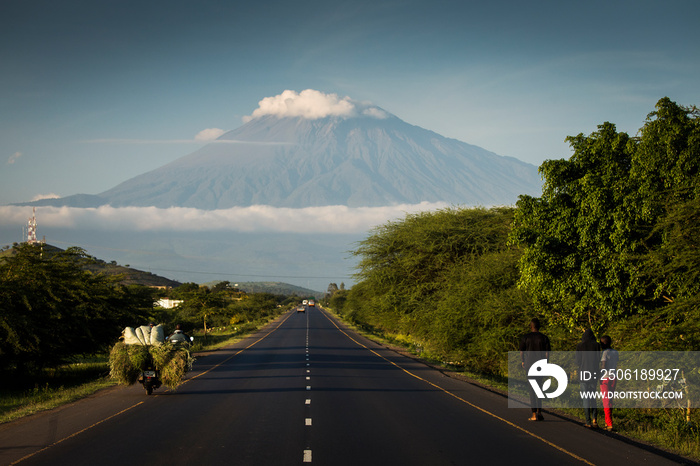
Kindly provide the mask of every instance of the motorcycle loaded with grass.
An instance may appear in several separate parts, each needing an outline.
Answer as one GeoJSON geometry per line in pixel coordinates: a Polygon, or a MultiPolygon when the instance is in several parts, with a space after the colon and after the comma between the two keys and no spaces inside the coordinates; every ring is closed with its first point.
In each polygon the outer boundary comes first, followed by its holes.
{"type": "Polygon", "coordinates": [[[127,327],[124,331],[123,338],[115,344],[110,354],[110,376],[122,385],[130,385],[138,381],[142,384],[148,395],[152,394],[154,390],[164,385],[172,390],[181,384],[186,372],[191,369],[194,360],[189,349],[193,339],[185,334],[178,330],[166,339],[164,335],[163,326],[151,324],[135,328],[127,327]]]}

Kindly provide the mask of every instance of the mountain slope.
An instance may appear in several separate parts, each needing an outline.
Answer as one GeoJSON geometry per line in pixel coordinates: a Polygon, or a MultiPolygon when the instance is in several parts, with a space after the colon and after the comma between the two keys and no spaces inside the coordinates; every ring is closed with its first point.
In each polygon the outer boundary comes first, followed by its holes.
{"type": "Polygon", "coordinates": [[[127,206],[190,207],[209,210],[260,204],[295,208],[329,205],[345,205],[353,207],[419,203],[424,201],[471,205],[513,204],[520,194],[538,194],[542,188],[536,167],[513,158],[500,156],[485,150],[409,124],[382,111],[386,118],[360,116],[351,118],[329,117],[312,120],[300,117],[280,117],[269,115],[256,118],[196,151],[159,168],[126,181],[96,196],[74,196],[58,200],[43,200],[42,205],[71,205],[78,200],[80,207],[109,204],[115,207],[127,206]]]}

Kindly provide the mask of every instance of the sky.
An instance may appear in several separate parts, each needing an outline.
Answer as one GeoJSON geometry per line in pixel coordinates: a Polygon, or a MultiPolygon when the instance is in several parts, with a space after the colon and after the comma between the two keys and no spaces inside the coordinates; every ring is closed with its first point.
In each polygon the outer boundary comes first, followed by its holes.
{"type": "Polygon", "coordinates": [[[266,1],[250,2],[210,1],[35,1],[5,0],[0,5],[0,204],[30,200],[41,195],[98,194],[125,180],[194,151],[204,143],[194,138],[206,129],[234,130],[268,97],[311,89],[373,103],[407,122],[538,166],[543,160],[570,156],[566,136],[592,132],[606,120],[634,135],[659,99],[666,96],[683,105],[700,104],[700,43],[695,35],[700,6],[696,0],[635,1],[441,1],[266,1]]]}
{"type": "MultiPolygon", "coordinates": [[[[667,96],[681,105],[700,105],[700,42],[696,38],[700,4],[697,0],[588,0],[523,2],[514,0],[370,0],[343,1],[321,0],[234,2],[223,0],[178,1],[6,0],[0,3],[0,205],[46,197],[101,193],[128,179],[195,151],[209,140],[238,127],[266,103],[287,91],[298,93],[308,89],[377,106],[411,124],[539,166],[546,159],[568,158],[571,153],[564,138],[581,133],[589,134],[606,120],[635,135],[660,98],[667,96]]],[[[0,211],[0,227],[10,222],[17,211],[0,211]]],[[[362,228],[375,220],[363,220],[362,228]]]]}

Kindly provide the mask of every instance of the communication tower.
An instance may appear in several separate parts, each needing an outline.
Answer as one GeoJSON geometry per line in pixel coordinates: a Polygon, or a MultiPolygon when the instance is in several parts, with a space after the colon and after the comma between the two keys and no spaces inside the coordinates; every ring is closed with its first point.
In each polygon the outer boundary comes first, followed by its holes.
{"type": "Polygon", "coordinates": [[[28,219],[27,232],[27,243],[34,244],[38,242],[36,237],[37,225],[35,212],[37,208],[33,207],[33,213],[32,217],[28,219]]]}

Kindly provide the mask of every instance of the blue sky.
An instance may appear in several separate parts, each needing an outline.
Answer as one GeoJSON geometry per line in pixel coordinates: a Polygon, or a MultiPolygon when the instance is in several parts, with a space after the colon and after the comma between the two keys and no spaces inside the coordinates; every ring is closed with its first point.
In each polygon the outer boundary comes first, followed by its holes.
{"type": "Polygon", "coordinates": [[[206,128],[234,129],[257,108],[259,100],[290,90],[312,89],[374,103],[409,123],[537,165],[546,159],[569,157],[565,136],[595,131],[597,125],[610,120],[621,130],[636,133],[659,98],[666,96],[683,105],[700,105],[700,43],[696,36],[700,5],[696,0],[636,1],[439,1],[274,1],[242,2],[220,1],[37,1],[5,0],[0,6],[0,204],[29,200],[39,195],[96,194],[200,148],[194,136],[206,128]]]}

